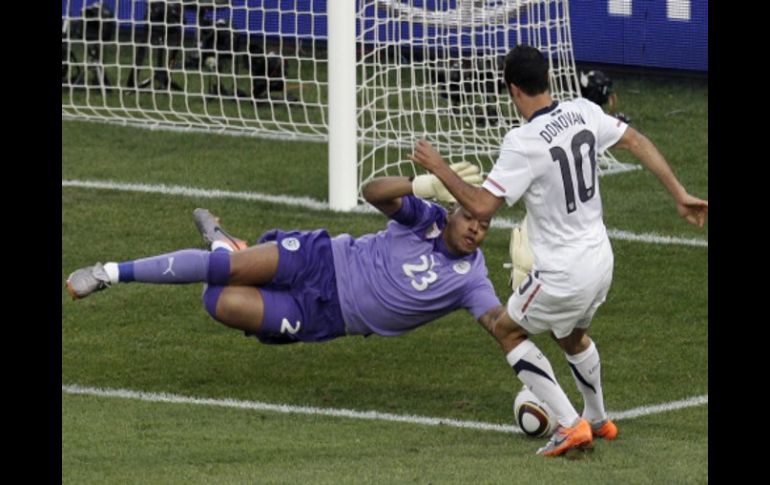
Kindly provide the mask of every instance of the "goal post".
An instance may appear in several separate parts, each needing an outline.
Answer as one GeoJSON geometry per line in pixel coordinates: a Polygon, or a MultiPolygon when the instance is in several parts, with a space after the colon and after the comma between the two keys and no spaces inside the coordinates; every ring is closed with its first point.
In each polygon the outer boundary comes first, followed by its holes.
{"type": "MultiPolygon", "coordinates": [[[[289,140],[314,141],[328,143],[328,168],[319,165],[318,171],[328,170],[329,206],[336,210],[351,210],[361,199],[360,187],[374,176],[393,174],[414,175],[422,170],[407,159],[416,141],[423,137],[433,142],[449,162],[464,160],[477,164],[484,172],[490,171],[504,134],[522,122],[502,84],[502,58],[511,47],[524,42],[543,50],[551,61],[551,91],[557,101],[580,96],[572,47],[567,0],[62,0],[62,119],[89,120],[155,129],[208,132],[289,140]]],[[[620,172],[633,167],[618,162],[607,152],[599,157],[600,174],[620,172]]]]}
{"type": "Polygon", "coordinates": [[[351,210],[357,205],[359,193],[357,162],[356,75],[356,6],[354,1],[329,1],[328,6],[328,31],[329,87],[328,91],[329,107],[328,151],[329,157],[329,190],[328,194],[330,207],[335,210],[351,210]]]}

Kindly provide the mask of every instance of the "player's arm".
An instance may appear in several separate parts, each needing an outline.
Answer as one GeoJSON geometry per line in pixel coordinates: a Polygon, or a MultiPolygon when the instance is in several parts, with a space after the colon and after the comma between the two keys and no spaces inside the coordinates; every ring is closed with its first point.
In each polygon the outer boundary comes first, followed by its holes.
{"type": "Polygon", "coordinates": [[[614,147],[626,149],[641,161],[643,165],[655,175],[676,201],[678,214],[692,224],[702,227],[708,212],[708,201],[697,198],[689,194],[679,181],[663,156],[654,144],[645,136],[633,128],[629,126],[614,147]]]}
{"type": "Polygon", "coordinates": [[[402,203],[401,198],[406,195],[413,194],[412,182],[409,178],[398,176],[388,176],[375,178],[364,185],[362,189],[362,193],[365,200],[386,215],[390,216],[398,211],[401,207],[402,203]]]}
{"type": "Polygon", "coordinates": [[[520,326],[506,324],[506,322],[514,323],[507,314],[505,305],[499,305],[486,312],[478,319],[478,323],[487,330],[490,335],[497,341],[504,353],[508,353],[526,337],[526,333],[520,326]]]}
{"type": "Polygon", "coordinates": [[[490,334],[495,335],[494,330],[494,323],[498,317],[501,313],[506,311],[505,306],[500,305],[491,309],[482,315],[478,319],[478,323],[487,330],[490,334]]]}
{"type": "MultiPolygon", "coordinates": [[[[401,196],[413,194],[424,199],[433,199],[443,202],[455,202],[454,198],[437,177],[430,174],[422,174],[408,179],[404,177],[378,177],[364,185],[362,192],[366,200],[388,216],[392,215],[399,210],[402,204],[401,196]]],[[[477,166],[467,162],[460,162],[450,165],[447,169],[466,184],[480,184],[482,180],[477,166]]]]}
{"type": "Polygon", "coordinates": [[[415,146],[414,153],[410,156],[411,160],[420,165],[435,175],[456,200],[476,218],[480,220],[490,220],[504,200],[495,196],[484,188],[466,182],[447,164],[433,146],[427,140],[419,140],[415,146]]]}

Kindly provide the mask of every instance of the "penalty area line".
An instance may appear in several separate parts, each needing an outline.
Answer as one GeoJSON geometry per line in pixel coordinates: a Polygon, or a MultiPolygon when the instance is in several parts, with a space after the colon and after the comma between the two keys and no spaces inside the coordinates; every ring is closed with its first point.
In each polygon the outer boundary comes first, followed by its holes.
{"type": "MultiPolygon", "coordinates": [[[[320,201],[309,197],[301,197],[286,195],[275,195],[256,192],[216,190],[165,184],[126,183],[110,181],[88,180],[62,180],[62,187],[70,187],[109,190],[204,198],[241,200],[272,203],[314,210],[331,210],[327,202],[320,201]]],[[[638,234],[627,231],[612,229],[608,229],[608,234],[611,239],[641,242],[655,244],[669,244],[708,248],[708,240],[692,238],[685,238],[648,233],[638,234]]],[[[519,225],[517,221],[497,217],[492,220],[492,228],[511,229],[519,225]]],[[[366,205],[359,205],[350,212],[359,213],[379,213],[373,207],[366,205]]]]}

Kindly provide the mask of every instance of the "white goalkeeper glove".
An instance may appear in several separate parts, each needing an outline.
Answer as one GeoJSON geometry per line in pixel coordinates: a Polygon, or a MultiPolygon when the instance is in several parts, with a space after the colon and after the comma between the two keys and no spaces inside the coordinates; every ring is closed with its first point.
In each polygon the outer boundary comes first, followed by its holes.
{"type": "Polygon", "coordinates": [[[513,228],[509,248],[512,261],[512,265],[510,281],[512,289],[515,291],[527,276],[533,265],[534,261],[534,257],[528,241],[526,216],[518,226],[513,228]]]}
{"type": "MultiPolygon", "coordinates": [[[[412,182],[413,193],[417,196],[423,198],[432,198],[444,202],[456,202],[456,200],[437,177],[432,174],[417,175],[412,182]]],[[[480,185],[482,181],[479,168],[469,162],[458,162],[449,166],[464,182],[474,185],[480,185]]]]}

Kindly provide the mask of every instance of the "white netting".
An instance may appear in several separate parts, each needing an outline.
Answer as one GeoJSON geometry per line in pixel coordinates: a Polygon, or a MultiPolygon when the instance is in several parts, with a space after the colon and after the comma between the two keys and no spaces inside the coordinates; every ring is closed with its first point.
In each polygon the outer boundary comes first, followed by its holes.
{"type": "MultiPolygon", "coordinates": [[[[352,0],[114,0],[108,1],[62,0],[62,118],[93,120],[153,128],[213,132],[274,138],[326,141],[328,136],[327,2],[352,0]]],[[[501,60],[508,48],[524,42],[539,47],[552,58],[552,90],[556,99],[566,99],[579,95],[570,35],[567,0],[357,0],[357,111],[358,171],[359,185],[372,176],[389,173],[413,173],[412,163],[403,161],[415,141],[422,136],[432,140],[450,161],[469,159],[488,171],[505,132],[519,122],[506,90],[500,88],[501,60]]],[[[607,156],[600,158],[602,174],[621,170],[625,167],[607,156]]]]}
{"type": "Polygon", "coordinates": [[[292,1],[292,9],[281,8],[288,2],[267,1],[261,2],[207,0],[193,1],[153,1],[121,0],[94,2],[63,0],[62,19],[62,119],[85,119],[141,126],[196,131],[207,131],[292,139],[325,140],[327,131],[326,116],[327,66],[324,35],[315,35],[315,28],[326,22],[325,13],[315,12],[314,2],[292,1]],[[297,28],[300,21],[303,25],[303,34],[282,35],[297,28]]]}
{"type": "MultiPolygon", "coordinates": [[[[360,136],[366,143],[359,143],[360,184],[374,176],[386,174],[412,174],[416,167],[405,158],[416,140],[424,136],[434,143],[447,161],[473,161],[489,172],[503,137],[507,131],[521,123],[502,80],[503,57],[511,47],[523,43],[538,47],[551,59],[551,91],[556,100],[570,99],[580,95],[570,35],[568,0],[438,0],[431,2],[376,0],[374,6],[360,7],[358,17],[361,21],[363,45],[359,71],[359,103],[358,117],[360,136]]],[[[599,157],[600,172],[605,174],[629,169],[607,153],[599,157]]]]}

